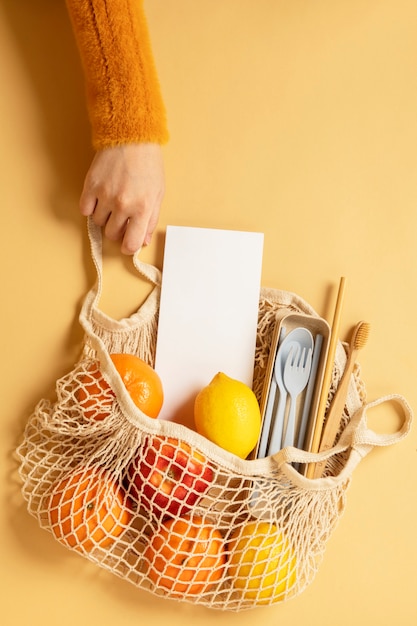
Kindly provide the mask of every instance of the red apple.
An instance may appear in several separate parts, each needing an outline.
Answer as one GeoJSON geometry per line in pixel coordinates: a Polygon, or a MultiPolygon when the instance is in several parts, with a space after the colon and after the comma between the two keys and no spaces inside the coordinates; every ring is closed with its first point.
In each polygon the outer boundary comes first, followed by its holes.
{"type": "Polygon", "coordinates": [[[177,515],[182,516],[190,511],[212,484],[214,473],[203,454],[193,449],[186,443],[177,439],[155,436],[147,438],[137,457],[133,460],[128,469],[127,487],[129,495],[133,501],[151,511],[157,518],[164,518],[177,515]]]}

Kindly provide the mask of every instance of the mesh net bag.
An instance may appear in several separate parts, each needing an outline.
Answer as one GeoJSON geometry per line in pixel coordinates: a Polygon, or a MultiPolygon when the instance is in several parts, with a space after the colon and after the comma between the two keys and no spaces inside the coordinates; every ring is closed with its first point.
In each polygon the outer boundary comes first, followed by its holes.
{"type": "MultiPolygon", "coordinates": [[[[89,222],[89,232],[98,280],[85,299],[79,319],[86,333],[82,353],[74,368],[56,383],[55,401],[41,400],[29,418],[18,452],[23,494],[30,512],[60,543],[129,582],[156,595],[225,610],[237,611],[288,600],[302,592],[315,576],[329,538],[344,509],[347,490],[354,467],[374,446],[395,443],[408,433],[412,412],[402,396],[385,397],[368,406],[365,402],[365,389],[357,370],[352,378],[340,431],[334,447],[324,453],[313,454],[289,447],[266,459],[243,460],[223,450],[183,425],[149,418],[134,405],[109,355],[113,353],[132,353],[153,366],[157,331],[160,271],[133,258],[138,271],[156,285],[149,298],[133,316],[117,322],[98,309],[102,277],[100,231],[89,222]],[[366,411],[374,404],[394,399],[403,409],[404,418],[401,428],[392,435],[377,435],[366,426],[366,411]],[[327,460],[325,477],[309,480],[296,471],[294,464],[327,460]]],[[[253,391],[260,398],[276,312],[282,309],[316,315],[313,309],[296,294],[272,289],[261,289],[253,391]]],[[[329,401],[336,390],[346,359],[344,346],[339,343],[329,401]]]]}

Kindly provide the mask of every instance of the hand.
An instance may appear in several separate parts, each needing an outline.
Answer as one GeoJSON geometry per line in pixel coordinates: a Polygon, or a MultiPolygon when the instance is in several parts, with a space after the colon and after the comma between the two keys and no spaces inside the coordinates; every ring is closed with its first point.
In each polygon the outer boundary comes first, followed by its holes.
{"type": "Polygon", "coordinates": [[[113,241],[122,240],[121,251],[125,254],[133,254],[144,245],[148,245],[158,221],[160,208],[165,190],[165,183],[161,145],[150,143],[136,143],[105,148],[96,153],[86,177],[80,201],[80,212],[86,216],[92,215],[95,223],[104,228],[105,237],[113,241]]]}

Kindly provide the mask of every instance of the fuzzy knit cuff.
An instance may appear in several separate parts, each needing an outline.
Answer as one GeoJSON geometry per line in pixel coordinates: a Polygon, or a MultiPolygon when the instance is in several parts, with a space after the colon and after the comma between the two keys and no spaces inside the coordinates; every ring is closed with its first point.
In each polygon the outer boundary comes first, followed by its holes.
{"type": "Polygon", "coordinates": [[[147,24],[141,0],[66,0],[67,6],[80,54],[85,76],[88,109],[92,128],[92,141],[95,149],[100,149],[114,145],[137,142],[153,142],[163,144],[168,140],[165,110],[151,48],[147,24]]]}

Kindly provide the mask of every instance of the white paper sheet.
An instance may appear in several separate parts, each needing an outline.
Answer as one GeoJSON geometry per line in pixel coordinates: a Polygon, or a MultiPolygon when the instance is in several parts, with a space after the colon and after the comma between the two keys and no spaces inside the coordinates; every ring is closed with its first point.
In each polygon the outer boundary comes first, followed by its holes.
{"type": "Polygon", "coordinates": [[[175,226],[168,226],[166,234],[155,368],[162,380],[164,388],[164,405],[159,419],[170,419],[194,428],[193,409],[195,395],[220,371],[247,384],[252,385],[262,264],[263,233],[175,226]]]}

